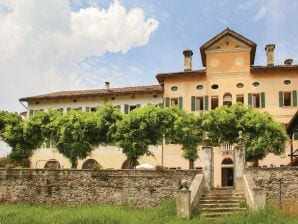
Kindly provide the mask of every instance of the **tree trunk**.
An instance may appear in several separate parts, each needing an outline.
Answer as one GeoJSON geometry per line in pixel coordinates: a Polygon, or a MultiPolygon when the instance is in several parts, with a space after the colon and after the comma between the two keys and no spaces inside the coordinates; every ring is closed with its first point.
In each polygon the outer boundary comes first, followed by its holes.
{"type": "Polygon", "coordinates": [[[194,169],[194,160],[190,159],[189,160],[189,169],[194,169]]]}
{"type": "Polygon", "coordinates": [[[254,160],[253,165],[253,167],[258,167],[259,165],[259,160],[254,160]]]}
{"type": "Polygon", "coordinates": [[[73,159],[72,161],[71,159],[71,169],[77,169],[78,163],[77,159],[73,159]]]}

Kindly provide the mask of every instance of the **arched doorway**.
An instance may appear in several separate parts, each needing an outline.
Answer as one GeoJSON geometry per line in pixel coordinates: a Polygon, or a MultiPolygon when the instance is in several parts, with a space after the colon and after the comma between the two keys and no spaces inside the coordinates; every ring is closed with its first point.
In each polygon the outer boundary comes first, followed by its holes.
{"type": "Polygon", "coordinates": [[[94,159],[89,159],[85,161],[82,166],[82,169],[94,169],[98,164],[98,162],[94,159]]]}
{"type": "Polygon", "coordinates": [[[61,167],[60,163],[56,160],[54,159],[50,159],[52,160],[48,160],[45,165],[44,168],[47,169],[60,169],[61,167]]]}
{"type": "Polygon", "coordinates": [[[221,174],[222,180],[222,187],[230,187],[234,186],[234,164],[232,159],[230,158],[224,158],[221,165],[222,176],[221,174]]]}
{"type": "Polygon", "coordinates": [[[230,93],[226,93],[223,97],[223,105],[231,106],[232,104],[232,95],[230,93]]]}
{"type": "Polygon", "coordinates": [[[141,164],[136,160],[128,159],[124,161],[121,167],[121,169],[134,169],[137,165],[141,164]]]}

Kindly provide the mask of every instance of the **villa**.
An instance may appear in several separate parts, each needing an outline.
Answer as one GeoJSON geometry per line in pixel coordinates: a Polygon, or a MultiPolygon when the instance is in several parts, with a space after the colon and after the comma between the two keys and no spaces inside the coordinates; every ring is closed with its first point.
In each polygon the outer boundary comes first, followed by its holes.
{"type": "MultiPolygon", "coordinates": [[[[254,65],[257,44],[232,30],[227,28],[201,46],[200,51],[203,68],[199,69],[192,69],[192,50],[183,50],[184,60],[184,67],[182,71],[162,73],[155,75],[159,84],[148,86],[141,86],[117,88],[111,88],[110,83],[106,83],[106,89],[84,90],[56,92],[42,95],[20,98],[21,103],[27,102],[27,117],[38,111],[46,111],[50,109],[55,109],[65,114],[72,109],[93,113],[99,107],[107,103],[112,103],[124,113],[128,113],[136,108],[152,104],[166,107],[177,106],[181,109],[194,113],[209,111],[223,105],[230,105],[239,102],[257,109],[257,110],[269,112],[275,120],[285,125],[292,124],[290,129],[292,140],[287,145],[285,154],[280,156],[270,155],[260,162],[260,166],[285,166],[293,162],[293,150],[298,148],[297,120],[293,120],[298,108],[297,102],[298,80],[298,64],[293,64],[293,59],[285,59],[284,65],[275,65],[274,60],[275,44],[269,44],[264,47],[268,62],[264,65],[254,65]]],[[[165,144],[150,148],[155,157],[142,157],[139,162],[154,165],[161,165],[174,169],[188,169],[188,161],[183,159],[180,145],[165,144]]],[[[226,145],[214,148],[214,186],[228,186],[233,185],[229,181],[233,176],[233,146],[226,145]]],[[[126,158],[119,148],[111,146],[106,147],[100,146],[94,150],[90,156],[83,161],[79,161],[78,168],[89,168],[97,162],[104,168],[120,169],[126,158]]],[[[53,166],[70,168],[70,162],[53,148],[42,148],[35,151],[31,159],[31,168],[43,168],[53,166]]],[[[203,166],[199,158],[195,163],[197,170],[203,166]]]]}

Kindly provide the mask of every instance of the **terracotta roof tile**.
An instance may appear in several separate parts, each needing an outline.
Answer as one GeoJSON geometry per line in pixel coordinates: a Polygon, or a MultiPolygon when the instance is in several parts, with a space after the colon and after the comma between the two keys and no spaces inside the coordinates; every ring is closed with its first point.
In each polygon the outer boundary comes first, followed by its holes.
{"type": "Polygon", "coordinates": [[[265,66],[251,66],[251,72],[259,72],[276,71],[291,71],[298,70],[298,64],[294,64],[296,65],[281,65],[265,66]]]}
{"type": "Polygon", "coordinates": [[[21,98],[18,100],[23,101],[36,100],[47,99],[66,98],[77,97],[98,96],[120,95],[122,94],[141,93],[155,93],[157,94],[162,93],[162,87],[159,85],[151,85],[149,86],[137,86],[133,87],[113,88],[108,89],[110,90],[105,89],[83,90],[71,91],[67,91],[55,92],[47,94],[33,96],[21,98]]]}
{"type": "Polygon", "coordinates": [[[205,75],[206,73],[206,69],[201,69],[199,70],[184,71],[178,72],[161,73],[160,73],[156,75],[156,77],[159,82],[159,83],[164,82],[162,81],[166,78],[173,77],[190,76],[201,75],[205,75]]]}

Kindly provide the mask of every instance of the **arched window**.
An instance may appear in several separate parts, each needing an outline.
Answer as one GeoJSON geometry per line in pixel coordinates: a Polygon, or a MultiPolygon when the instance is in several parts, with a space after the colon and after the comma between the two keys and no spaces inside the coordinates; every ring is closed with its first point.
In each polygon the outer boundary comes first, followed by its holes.
{"type": "Polygon", "coordinates": [[[233,164],[233,160],[230,158],[226,158],[222,161],[222,165],[229,165],[233,164]]]}
{"type": "Polygon", "coordinates": [[[93,159],[89,159],[85,161],[82,166],[82,169],[94,169],[98,164],[99,163],[95,160],[93,159]]]}
{"type": "Polygon", "coordinates": [[[223,98],[223,105],[231,106],[232,104],[232,95],[229,93],[228,93],[224,95],[223,98]]]}
{"type": "Polygon", "coordinates": [[[44,168],[47,169],[60,169],[61,167],[60,163],[56,160],[54,159],[50,159],[52,160],[48,160],[45,165],[44,168]]]}

